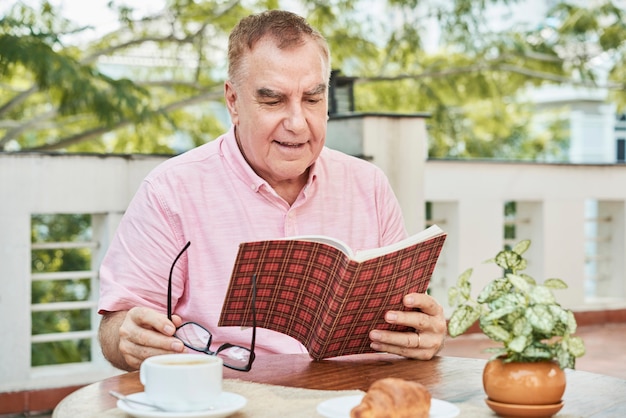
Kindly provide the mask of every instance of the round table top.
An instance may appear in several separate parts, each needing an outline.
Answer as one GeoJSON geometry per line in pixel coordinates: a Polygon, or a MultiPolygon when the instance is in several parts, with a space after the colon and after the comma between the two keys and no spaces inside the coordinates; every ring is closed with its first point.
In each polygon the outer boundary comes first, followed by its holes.
{"type": "MultiPolygon", "coordinates": [[[[250,372],[239,372],[224,368],[224,378],[274,385],[309,389],[332,390],[345,390],[358,389],[364,391],[376,380],[386,377],[397,377],[422,383],[429,389],[433,397],[451,402],[484,405],[485,395],[482,386],[482,376],[485,360],[456,357],[437,357],[428,361],[412,360],[390,354],[365,354],[314,361],[305,354],[264,355],[257,358],[250,372]]],[[[626,416],[626,380],[582,371],[566,370],[567,384],[564,396],[565,405],[560,414],[585,417],[590,416],[626,416]]],[[[83,387],[62,400],[54,411],[53,418],[92,416],[115,407],[116,401],[108,392],[112,390],[126,395],[143,391],[137,372],[129,372],[83,387]]]]}

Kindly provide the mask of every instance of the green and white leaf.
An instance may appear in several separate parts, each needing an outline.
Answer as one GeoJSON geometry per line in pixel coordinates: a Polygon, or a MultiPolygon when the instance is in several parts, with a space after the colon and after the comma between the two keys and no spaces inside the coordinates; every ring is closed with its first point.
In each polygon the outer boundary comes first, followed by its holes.
{"type": "Polygon", "coordinates": [[[523,258],[518,254],[514,252],[505,250],[498,253],[494,259],[496,264],[500,267],[506,270],[510,270],[514,272],[518,270],[518,266],[520,266],[523,262],[523,258]]]}
{"type": "Polygon", "coordinates": [[[569,334],[573,334],[576,332],[577,328],[577,322],[573,312],[568,310],[567,312],[568,318],[567,325],[568,323],[568,332],[569,334]]]}
{"type": "Polygon", "coordinates": [[[532,345],[528,347],[522,354],[525,358],[529,359],[540,360],[549,360],[554,358],[555,354],[548,347],[542,346],[536,346],[532,345]]]}
{"type": "Polygon", "coordinates": [[[551,289],[564,289],[568,288],[568,286],[562,279],[554,278],[550,278],[552,279],[548,279],[542,284],[545,286],[551,289]]]}
{"type": "Polygon", "coordinates": [[[524,351],[528,345],[529,341],[526,335],[520,335],[513,338],[508,344],[508,349],[514,352],[520,353],[524,352],[524,351]]]}
{"type": "Polygon", "coordinates": [[[527,239],[519,242],[512,248],[512,251],[520,255],[521,255],[527,251],[530,246],[531,242],[531,241],[527,239]]]}
{"type": "Polygon", "coordinates": [[[496,299],[505,294],[509,293],[511,288],[511,284],[506,280],[502,278],[494,280],[486,285],[477,297],[477,301],[480,303],[488,303],[496,299]]]}
{"type": "Polygon", "coordinates": [[[586,350],[582,338],[576,336],[572,336],[568,338],[567,343],[568,351],[575,357],[582,357],[586,352],[586,350]]]}
{"type": "Polygon", "coordinates": [[[541,285],[537,285],[531,289],[528,293],[532,304],[543,304],[548,305],[556,303],[556,300],[551,290],[546,287],[541,285]]]}
{"type": "Polygon", "coordinates": [[[485,322],[486,321],[495,321],[505,316],[514,312],[517,308],[516,306],[512,305],[509,304],[502,307],[503,308],[497,309],[492,311],[484,317],[485,322]]]}
{"type": "Polygon", "coordinates": [[[468,305],[464,305],[457,308],[453,313],[450,318],[448,326],[448,331],[451,337],[455,337],[465,332],[473,324],[479,319],[480,315],[480,310],[468,305]]]}
{"type": "Polygon", "coordinates": [[[515,320],[514,319],[512,330],[512,334],[516,335],[520,335],[527,336],[532,334],[533,328],[531,324],[525,316],[521,316],[515,320]]]}
{"type": "Polygon", "coordinates": [[[515,288],[519,291],[525,294],[529,293],[531,289],[531,284],[529,283],[523,278],[517,275],[513,274],[507,274],[506,277],[515,288]]]}
{"type": "Polygon", "coordinates": [[[533,328],[539,331],[547,334],[551,332],[554,327],[556,322],[549,309],[544,305],[532,305],[527,311],[526,316],[533,328]]]}
{"type": "Polygon", "coordinates": [[[507,341],[511,339],[511,334],[507,330],[502,327],[498,325],[490,325],[484,324],[481,320],[481,328],[485,335],[491,339],[498,342],[503,342],[507,341]]]}

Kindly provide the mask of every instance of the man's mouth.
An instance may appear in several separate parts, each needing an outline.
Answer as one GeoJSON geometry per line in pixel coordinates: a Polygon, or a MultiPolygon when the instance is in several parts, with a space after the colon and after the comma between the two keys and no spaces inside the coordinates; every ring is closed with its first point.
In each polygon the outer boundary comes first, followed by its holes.
{"type": "Polygon", "coordinates": [[[303,145],[304,144],[297,143],[293,143],[276,141],[275,142],[282,146],[288,147],[297,148],[303,145]]]}

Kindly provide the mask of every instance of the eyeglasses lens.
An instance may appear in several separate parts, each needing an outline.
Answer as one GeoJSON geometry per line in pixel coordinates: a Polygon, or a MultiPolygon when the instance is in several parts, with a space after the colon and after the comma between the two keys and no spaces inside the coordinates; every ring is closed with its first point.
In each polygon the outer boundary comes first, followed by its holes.
{"type": "Polygon", "coordinates": [[[242,369],[248,366],[250,360],[251,354],[250,350],[240,346],[228,346],[227,348],[223,348],[217,351],[217,355],[222,358],[223,362],[227,365],[238,369],[242,369]]]}
{"type": "Polygon", "coordinates": [[[210,351],[210,346],[212,338],[212,334],[206,329],[198,324],[190,322],[184,324],[177,329],[175,336],[185,343],[186,346],[192,349],[203,352],[216,355],[223,359],[224,365],[238,369],[242,369],[247,367],[249,363],[251,355],[251,351],[244,347],[227,344],[222,345],[215,354],[210,351]]]}
{"type": "Polygon", "coordinates": [[[204,350],[208,348],[210,344],[212,336],[210,332],[204,328],[194,323],[186,323],[177,329],[176,336],[193,349],[200,350],[204,350]]]}

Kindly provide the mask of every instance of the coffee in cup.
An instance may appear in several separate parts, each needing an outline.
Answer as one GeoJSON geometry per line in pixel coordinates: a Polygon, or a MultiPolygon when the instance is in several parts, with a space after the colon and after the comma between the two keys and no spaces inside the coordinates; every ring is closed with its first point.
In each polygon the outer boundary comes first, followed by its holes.
{"type": "Polygon", "coordinates": [[[140,365],[140,380],[143,385],[146,397],[155,405],[167,411],[186,412],[191,411],[208,410],[214,405],[222,390],[223,373],[222,369],[223,363],[220,357],[201,354],[167,354],[150,357],[140,365]]]}

